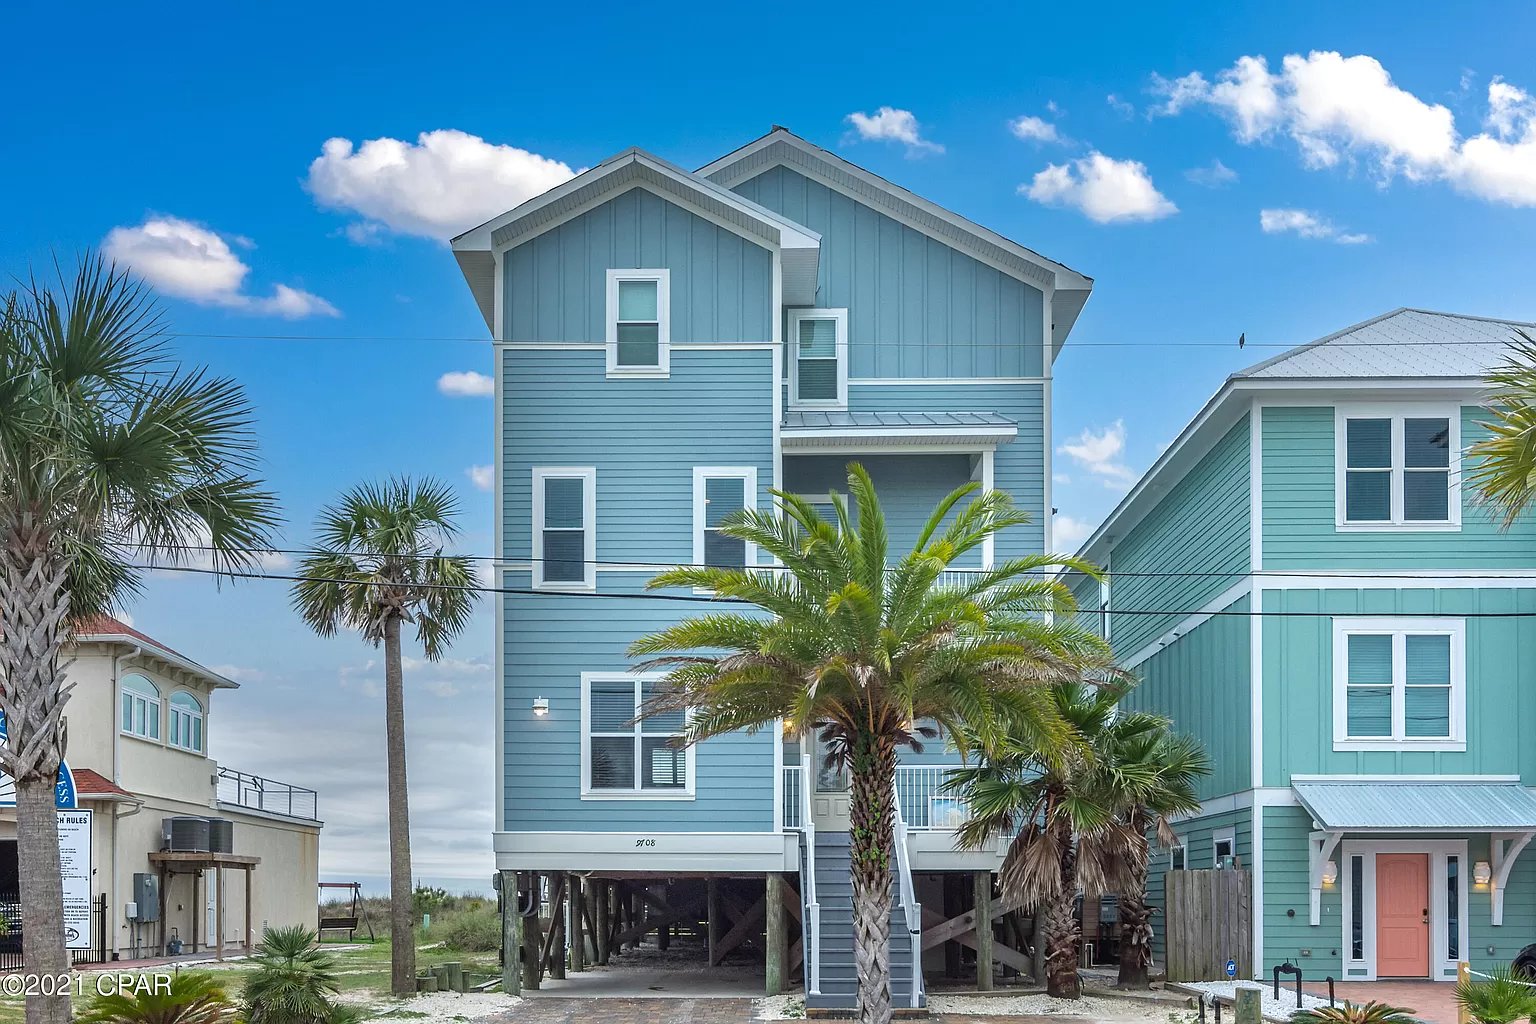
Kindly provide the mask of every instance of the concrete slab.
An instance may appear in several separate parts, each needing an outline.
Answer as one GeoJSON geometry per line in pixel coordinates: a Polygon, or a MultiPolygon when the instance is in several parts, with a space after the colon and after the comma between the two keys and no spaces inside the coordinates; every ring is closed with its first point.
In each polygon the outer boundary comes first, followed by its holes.
{"type": "Polygon", "coordinates": [[[525,990],[524,995],[530,999],[557,998],[648,999],[691,998],[757,998],[764,994],[764,966],[758,961],[729,962],[709,967],[703,945],[675,938],[671,950],[662,953],[651,944],[612,958],[608,967],[594,967],[582,972],[568,972],[565,980],[545,978],[537,992],[525,990]]]}

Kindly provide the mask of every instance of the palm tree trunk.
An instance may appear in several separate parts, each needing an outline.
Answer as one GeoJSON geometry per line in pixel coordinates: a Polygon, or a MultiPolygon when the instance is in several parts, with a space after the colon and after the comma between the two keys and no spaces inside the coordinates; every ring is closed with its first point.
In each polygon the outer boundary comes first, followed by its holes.
{"type": "Polygon", "coordinates": [[[1150,982],[1149,971],[1152,960],[1152,909],[1148,903],[1146,894],[1149,859],[1149,850],[1145,835],[1145,825],[1137,818],[1132,818],[1133,843],[1126,855],[1126,871],[1119,895],[1118,912],[1120,947],[1118,987],[1147,988],[1150,982]]]}
{"type": "MultiPolygon", "coordinates": [[[[68,631],[68,564],[51,553],[43,531],[22,525],[11,529],[0,555],[0,707],[5,713],[8,736],[0,765],[15,781],[23,957],[27,973],[58,976],[69,972],[70,962],[64,939],[63,903],[55,790],[59,765],[66,749],[62,710],[69,693],[58,658],[68,631]]],[[[71,1016],[67,985],[62,993],[52,996],[28,995],[25,1009],[26,1024],[66,1024],[71,1016]]]]}
{"type": "Polygon", "coordinates": [[[852,784],[850,808],[851,878],[854,926],[854,954],[857,973],[858,1019],[862,1024],[889,1024],[892,1018],[889,938],[892,897],[891,857],[893,852],[894,794],[896,752],[890,738],[866,734],[858,737],[851,752],[852,784]]]}
{"type": "Polygon", "coordinates": [[[1059,839],[1062,852],[1060,857],[1061,885],[1059,892],[1047,903],[1047,955],[1046,970],[1047,994],[1056,998],[1076,999],[1081,997],[1081,983],[1078,971],[1081,935],[1079,923],[1073,913],[1077,889],[1076,850],[1069,825],[1059,839]]]}
{"type": "Polygon", "coordinates": [[[389,803],[389,824],[391,904],[391,991],[398,998],[414,994],[416,973],[413,924],[414,910],[413,905],[402,659],[401,652],[401,620],[398,614],[390,613],[384,624],[387,773],[387,795],[389,803]]]}

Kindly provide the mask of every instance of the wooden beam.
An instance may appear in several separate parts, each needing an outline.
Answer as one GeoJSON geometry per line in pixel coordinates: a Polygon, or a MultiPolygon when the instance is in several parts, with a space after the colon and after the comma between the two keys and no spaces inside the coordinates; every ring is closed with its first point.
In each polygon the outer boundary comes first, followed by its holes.
{"type": "Polygon", "coordinates": [[[501,971],[503,993],[516,996],[521,995],[522,973],[520,964],[523,942],[523,923],[520,911],[517,872],[502,870],[499,874],[501,885],[500,890],[502,898],[502,939],[503,959],[501,971]]]}
{"type": "Polygon", "coordinates": [[[756,926],[764,919],[766,902],[763,897],[759,897],[735,922],[732,927],[722,938],[711,958],[710,966],[716,966],[724,956],[741,944],[750,936],[755,934],[756,926]]]}
{"type": "Polygon", "coordinates": [[[711,964],[716,963],[716,950],[723,932],[721,917],[722,910],[719,897],[719,880],[713,877],[706,880],[707,961],[711,964]]]}
{"type": "MultiPolygon", "coordinates": [[[[1003,944],[994,942],[991,957],[996,961],[1007,965],[1023,973],[1029,973],[1033,977],[1033,967],[1030,958],[1018,950],[1003,944]]],[[[959,934],[951,936],[945,940],[979,952],[976,930],[972,928],[959,934]]],[[[940,915],[935,912],[924,910],[924,948],[932,948],[927,939],[927,921],[939,922],[940,915]]]]}
{"type": "Polygon", "coordinates": [[[568,885],[569,897],[568,901],[569,935],[569,965],[573,972],[582,972],[586,969],[585,912],[584,883],[579,875],[570,875],[568,885]]]}
{"type": "Polygon", "coordinates": [[[973,872],[975,931],[977,942],[977,991],[990,991],[994,988],[993,970],[994,952],[993,917],[993,904],[991,890],[991,871],[973,872]]]}
{"type": "Polygon", "coordinates": [[[612,884],[605,880],[595,880],[596,887],[595,900],[595,918],[593,929],[596,962],[605,967],[609,962],[609,944],[610,930],[609,915],[612,884]]]}
{"type": "MultiPolygon", "coordinates": [[[[976,927],[974,911],[967,911],[945,921],[941,915],[925,907],[923,913],[923,930],[921,946],[925,950],[947,941],[957,941],[966,934],[975,932],[976,927]]],[[[994,915],[1005,914],[1022,906],[1022,900],[1001,899],[994,902],[992,909],[994,915]]]]}
{"type": "Polygon", "coordinates": [[[523,990],[537,991],[542,981],[544,963],[542,957],[543,936],[540,916],[541,886],[540,875],[531,871],[527,877],[528,885],[527,889],[532,905],[532,911],[524,920],[523,941],[523,990]]]}
{"type": "Polygon", "coordinates": [[[616,949],[622,944],[638,940],[650,931],[663,925],[690,918],[696,913],[693,907],[679,909],[675,909],[666,914],[650,916],[620,932],[613,939],[612,948],[616,949]]]}
{"type": "Polygon", "coordinates": [[[564,980],[566,967],[565,932],[565,917],[564,913],[567,891],[567,876],[561,873],[554,876],[555,888],[551,895],[550,918],[550,928],[545,940],[543,957],[547,964],[550,977],[557,980],[564,980]]]}
{"type": "Polygon", "coordinates": [[[765,940],[766,944],[765,965],[765,995],[774,996],[784,992],[786,976],[785,961],[787,951],[785,889],[782,873],[770,872],[765,877],[765,940]]]}

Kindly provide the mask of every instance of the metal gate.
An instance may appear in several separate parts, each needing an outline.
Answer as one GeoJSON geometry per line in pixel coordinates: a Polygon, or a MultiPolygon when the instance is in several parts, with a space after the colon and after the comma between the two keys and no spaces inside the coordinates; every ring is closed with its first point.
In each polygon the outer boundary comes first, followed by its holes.
{"type": "MultiPolygon", "coordinates": [[[[21,909],[19,897],[16,893],[0,893],[0,973],[23,970],[21,909]]],[[[92,898],[91,948],[69,951],[72,965],[81,965],[105,962],[111,958],[107,940],[107,897],[103,894],[92,898]]]]}

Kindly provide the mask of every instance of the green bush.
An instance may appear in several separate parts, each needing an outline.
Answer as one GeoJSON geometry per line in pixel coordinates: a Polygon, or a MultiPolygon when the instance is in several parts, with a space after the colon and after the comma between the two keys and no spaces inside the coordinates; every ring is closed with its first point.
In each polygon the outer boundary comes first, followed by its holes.
{"type": "Polygon", "coordinates": [[[446,948],[458,952],[488,952],[500,949],[502,930],[500,916],[494,908],[481,908],[456,914],[439,929],[434,929],[434,935],[440,938],[446,948]]]}
{"type": "Polygon", "coordinates": [[[1527,1019],[1536,1015],[1536,991],[1522,977],[1515,974],[1509,966],[1503,965],[1494,968],[1485,980],[1470,979],[1457,984],[1455,994],[1457,1002],[1475,1020],[1483,1024],[1511,1024],[1515,1021],[1527,1019]]]}
{"type": "Polygon", "coordinates": [[[86,1011],[74,1017],[81,1024],[229,1024],[235,1013],[235,1006],[227,995],[222,982],[209,973],[188,971],[174,974],[167,987],[152,985],[143,988],[125,987],[119,993],[99,996],[86,1011]]]}
{"type": "Polygon", "coordinates": [[[1291,1017],[1293,1024],[1417,1024],[1414,1011],[1375,1001],[1356,1003],[1345,1000],[1341,1006],[1324,1006],[1297,1012],[1291,1017]]]}

